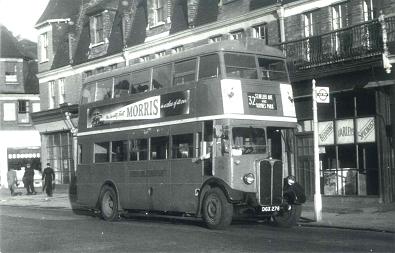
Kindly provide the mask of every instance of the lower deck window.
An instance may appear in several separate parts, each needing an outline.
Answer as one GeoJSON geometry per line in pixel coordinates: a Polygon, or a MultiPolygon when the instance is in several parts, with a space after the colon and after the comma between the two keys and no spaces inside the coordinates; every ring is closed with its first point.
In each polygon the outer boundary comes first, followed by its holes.
{"type": "Polygon", "coordinates": [[[116,162],[125,161],[127,160],[127,149],[128,143],[126,140],[123,140],[119,141],[113,141],[112,144],[112,162],[116,162]]]}
{"type": "Polygon", "coordinates": [[[133,161],[147,160],[148,158],[148,143],[147,139],[135,139],[130,141],[130,160],[133,161]]]}
{"type": "Polygon", "coordinates": [[[193,157],[193,134],[185,134],[181,135],[175,135],[173,136],[172,147],[172,158],[189,158],[193,157]]]}
{"type": "Polygon", "coordinates": [[[109,162],[109,142],[102,142],[100,143],[95,143],[94,146],[94,158],[95,158],[94,162],[97,163],[109,162]]]}
{"type": "Polygon", "coordinates": [[[167,136],[163,137],[157,137],[151,138],[151,159],[153,160],[164,159],[168,159],[169,137],[167,136]]]}

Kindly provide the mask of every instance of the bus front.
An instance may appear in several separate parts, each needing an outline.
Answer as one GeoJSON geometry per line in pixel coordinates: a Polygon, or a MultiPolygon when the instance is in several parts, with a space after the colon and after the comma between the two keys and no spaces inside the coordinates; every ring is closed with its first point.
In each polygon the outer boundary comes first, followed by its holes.
{"type": "MultiPolygon", "coordinates": [[[[215,103],[217,107],[222,107],[222,113],[213,120],[205,124],[206,133],[204,137],[204,146],[210,147],[212,158],[205,167],[207,178],[206,184],[211,187],[202,187],[204,198],[202,204],[202,215],[210,227],[210,221],[216,222],[214,213],[210,215],[210,210],[216,209],[216,202],[205,192],[219,186],[225,193],[233,213],[242,215],[251,214],[258,216],[273,217],[277,224],[283,226],[291,226],[295,224],[301,213],[301,204],[305,202],[304,189],[295,181],[293,159],[293,136],[296,125],[296,119],[292,88],[289,81],[284,57],[273,48],[263,47],[259,52],[251,53],[228,51],[221,52],[221,70],[223,74],[216,85],[207,86],[211,93],[220,95],[215,103]]],[[[206,101],[211,108],[215,107],[212,101],[206,101]]],[[[211,227],[217,228],[218,224],[211,227]]],[[[226,222],[226,216],[222,222],[226,222]]]]}

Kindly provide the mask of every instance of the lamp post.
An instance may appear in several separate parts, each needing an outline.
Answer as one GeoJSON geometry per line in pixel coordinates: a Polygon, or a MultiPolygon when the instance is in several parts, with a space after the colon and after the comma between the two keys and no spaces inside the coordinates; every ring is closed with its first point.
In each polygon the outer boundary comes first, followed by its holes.
{"type": "Polygon", "coordinates": [[[317,95],[316,82],[314,78],[312,81],[313,115],[313,129],[314,149],[313,147],[314,153],[314,174],[315,182],[314,205],[314,216],[316,221],[321,221],[322,219],[322,199],[320,189],[320,173],[319,160],[318,137],[318,127],[317,104],[317,95]]]}

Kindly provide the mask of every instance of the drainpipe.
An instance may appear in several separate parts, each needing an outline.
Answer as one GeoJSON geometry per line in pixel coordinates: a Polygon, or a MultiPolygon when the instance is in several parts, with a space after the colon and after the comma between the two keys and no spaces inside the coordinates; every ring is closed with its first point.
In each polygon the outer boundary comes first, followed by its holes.
{"type": "Polygon", "coordinates": [[[285,11],[283,6],[281,6],[277,11],[278,17],[279,15],[280,29],[280,41],[281,43],[285,42],[285,26],[284,19],[285,11]]]}

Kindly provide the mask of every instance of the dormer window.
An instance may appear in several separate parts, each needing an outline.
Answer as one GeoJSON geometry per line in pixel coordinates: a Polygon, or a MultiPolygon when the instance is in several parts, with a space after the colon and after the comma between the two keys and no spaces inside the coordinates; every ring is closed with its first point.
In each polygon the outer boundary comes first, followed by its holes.
{"type": "Polygon", "coordinates": [[[48,34],[46,33],[44,33],[40,35],[40,61],[43,62],[48,61],[48,34]]]}
{"type": "Polygon", "coordinates": [[[157,25],[164,22],[165,21],[164,4],[164,0],[153,0],[153,21],[154,25],[157,25]]]}
{"type": "Polygon", "coordinates": [[[92,44],[96,44],[100,43],[104,41],[103,30],[103,15],[101,14],[97,15],[92,17],[92,26],[91,28],[93,29],[91,41],[92,44]]]}

